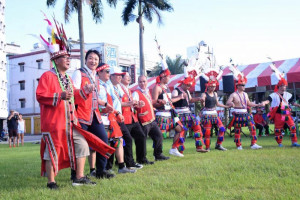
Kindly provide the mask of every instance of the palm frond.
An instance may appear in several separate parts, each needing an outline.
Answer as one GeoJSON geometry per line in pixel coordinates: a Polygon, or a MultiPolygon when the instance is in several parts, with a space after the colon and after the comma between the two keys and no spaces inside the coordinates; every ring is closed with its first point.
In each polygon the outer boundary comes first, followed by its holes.
{"type": "Polygon", "coordinates": [[[103,14],[103,6],[101,0],[91,0],[90,8],[93,16],[93,20],[94,19],[96,23],[100,23],[102,22],[103,14]]]}
{"type": "Polygon", "coordinates": [[[117,0],[107,0],[107,4],[108,3],[110,7],[116,7],[117,3],[117,0]]]}
{"type": "Polygon", "coordinates": [[[54,7],[56,3],[56,0],[47,0],[46,3],[48,7],[53,6],[54,7]]]}
{"type": "Polygon", "coordinates": [[[122,20],[125,26],[126,24],[127,26],[128,22],[131,22],[132,20],[133,13],[132,15],[132,13],[136,6],[138,2],[137,0],[127,0],[125,3],[125,7],[122,13],[122,20]]]}

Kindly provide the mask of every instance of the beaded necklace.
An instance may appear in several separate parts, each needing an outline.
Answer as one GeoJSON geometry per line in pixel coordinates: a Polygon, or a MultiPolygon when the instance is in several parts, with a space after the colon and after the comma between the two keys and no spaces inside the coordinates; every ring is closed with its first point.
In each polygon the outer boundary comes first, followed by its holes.
{"type": "MultiPolygon", "coordinates": [[[[66,81],[65,83],[63,76],[60,74],[54,61],[52,61],[54,67],[53,67],[55,71],[57,77],[61,88],[63,92],[64,91],[65,91],[69,89],[70,89],[71,94],[73,94],[73,86],[71,80],[70,82],[70,77],[66,74],[65,73],[66,81]]],[[[74,102],[74,95],[72,95],[71,99],[70,100],[73,104],[74,102]]]]}

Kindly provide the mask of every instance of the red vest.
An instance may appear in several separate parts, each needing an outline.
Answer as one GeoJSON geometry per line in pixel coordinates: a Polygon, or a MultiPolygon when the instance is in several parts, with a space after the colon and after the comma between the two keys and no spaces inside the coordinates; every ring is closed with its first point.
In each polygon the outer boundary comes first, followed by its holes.
{"type": "MultiPolygon", "coordinates": [[[[97,100],[98,98],[95,91],[94,91],[88,95],[86,100],[80,99],[76,99],[76,100],[75,104],[79,106],[77,107],[78,119],[81,124],[82,123],[89,125],[91,125],[93,120],[93,116],[95,112],[97,119],[99,123],[102,123],[100,112],[98,106],[99,106],[97,100]]],[[[91,83],[86,73],[82,71],[81,72],[81,89],[83,89],[84,85],[88,84],[92,84],[91,83]]],[[[99,79],[97,75],[96,78],[95,83],[97,86],[98,93],[100,90],[99,83],[99,79]]]]}
{"type": "MultiPolygon", "coordinates": [[[[124,123],[127,124],[131,124],[137,122],[138,122],[137,113],[133,112],[130,106],[124,107],[122,105],[122,114],[124,117],[124,123]]],[[[132,94],[130,90],[128,88],[128,92],[129,96],[127,94],[127,91],[122,87],[124,86],[121,86],[122,90],[123,88],[124,94],[122,98],[122,102],[128,102],[130,101],[129,98],[130,97],[131,101],[132,100],[132,94]]]]}
{"type": "Polygon", "coordinates": [[[136,91],[139,95],[139,100],[145,102],[145,106],[144,106],[140,108],[136,108],[137,112],[137,115],[139,120],[143,126],[149,124],[155,120],[155,118],[154,109],[152,104],[152,100],[150,99],[149,98],[151,98],[151,96],[149,93],[148,96],[150,97],[148,98],[139,90],[136,90],[136,91]]]}

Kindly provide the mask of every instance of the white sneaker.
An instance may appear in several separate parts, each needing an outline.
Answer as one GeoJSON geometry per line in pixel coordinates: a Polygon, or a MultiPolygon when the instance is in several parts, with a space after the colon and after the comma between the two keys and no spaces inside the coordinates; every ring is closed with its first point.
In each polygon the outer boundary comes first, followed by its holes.
{"type": "Polygon", "coordinates": [[[255,144],[251,146],[251,149],[261,149],[263,147],[256,144],[255,144]]]}
{"type": "Polygon", "coordinates": [[[237,147],[237,150],[243,150],[242,146],[238,146],[240,147],[237,147]]]}
{"type": "Polygon", "coordinates": [[[177,148],[173,149],[173,148],[169,150],[169,154],[180,157],[184,157],[184,155],[179,152],[177,148]]]}

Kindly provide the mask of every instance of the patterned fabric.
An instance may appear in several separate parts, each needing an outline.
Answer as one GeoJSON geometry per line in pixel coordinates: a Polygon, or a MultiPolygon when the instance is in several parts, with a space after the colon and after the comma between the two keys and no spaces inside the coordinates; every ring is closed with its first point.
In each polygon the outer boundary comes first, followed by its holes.
{"type": "Polygon", "coordinates": [[[282,143],[282,137],[283,139],[282,132],[284,128],[284,125],[287,124],[289,128],[290,132],[290,136],[292,143],[297,143],[297,139],[296,130],[295,124],[291,116],[288,116],[287,119],[288,120],[282,120],[282,116],[283,117],[286,119],[286,117],[278,113],[277,112],[274,118],[275,130],[275,139],[279,145],[280,144],[282,143]]]}
{"type": "Polygon", "coordinates": [[[251,145],[254,145],[256,142],[257,141],[255,124],[252,116],[248,113],[233,113],[233,117],[232,117],[231,121],[228,126],[229,130],[232,126],[234,126],[235,134],[235,138],[234,142],[235,142],[237,147],[241,146],[241,141],[240,137],[241,129],[242,127],[246,127],[248,126],[251,136],[251,145]]]}
{"type": "Polygon", "coordinates": [[[156,115],[156,121],[158,125],[158,127],[162,130],[170,131],[171,129],[175,128],[175,123],[173,118],[171,117],[160,116],[156,115]]]}
{"type": "Polygon", "coordinates": [[[213,125],[217,126],[219,129],[217,141],[217,144],[221,145],[224,140],[224,134],[226,129],[225,128],[222,123],[222,122],[218,116],[214,115],[202,115],[201,122],[203,126],[204,138],[205,136],[204,142],[206,146],[206,149],[210,148],[210,144],[211,144],[210,140],[211,134],[211,130],[213,125]]]}

